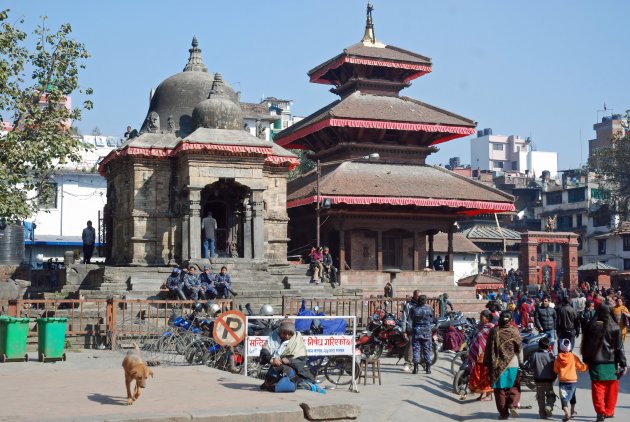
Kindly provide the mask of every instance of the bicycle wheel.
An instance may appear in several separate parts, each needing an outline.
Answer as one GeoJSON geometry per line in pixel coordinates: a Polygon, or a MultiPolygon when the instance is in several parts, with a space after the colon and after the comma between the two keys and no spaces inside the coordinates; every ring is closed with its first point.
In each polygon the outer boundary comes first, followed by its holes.
{"type": "Polygon", "coordinates": [[[468,385],[469,377],[470,373],[469,373],[468,369],[460,369],[455,375],[453,381],[453,392],[460,395],[460,400],[464,400],[468,392],[468,385]]]}
{"type": "Polygon", "coordinates": [[[337,357],[331,357],[325,365],[323,369],[324,375],[327,380],[333,384],[338,385],[347,385],[351,383],[352,379],[352,367],[354,364],[355,375],[355,379],[358,378],[359,372],[359,365],[354,360],[353,356],[341,356],[337,357]]]}
{"type": "Polygon", "coordinates": [[[459,369],[462,363],[467,359],[468,355],[468,351],[467,350],[465,351],[461,351],[456,353],[453,358],[451,362],[451,366],[450,371],[454,376],[459,369]]]}

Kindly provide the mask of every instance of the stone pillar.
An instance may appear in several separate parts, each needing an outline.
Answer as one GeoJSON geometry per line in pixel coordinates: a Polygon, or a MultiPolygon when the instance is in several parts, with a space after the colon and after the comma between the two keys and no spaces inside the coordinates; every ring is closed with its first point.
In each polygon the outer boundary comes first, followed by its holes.
{"type": "Polygon", "coordinates": [[[383,267],[383,254],[382,235],[382,231],[380,230],[378,231],[377,232],[377,271],[381,271],[383,267]]]}
{"type": "Polygon", "coordinates": [[[184,262],[190,259],[189,252],[189,233],[190,229],[189,225],[190,221],[190,218],[188,214],[187,206],[184,206],[183,213],[181,220],[181,226],[182,230],[181,235],[181,248],[182,246],[181,254],[181,258],[184,262]]]}
{"type": "Polygon", "coordinates": [[[452,224],[449,227],[447,235],[448,239],[448,249],[447,253],[448,259],[448,264],[449,262],[448,268],[444,268],[445,271],[453,271],[453,262],[454,258],[453,245],[453,232],[454,228],[452,224]]]}
{"type": "Polygon", "coordinates": [[[577,235],[568,235],[568,243],[562,245],[563,253],[563,267],[564,271],[563,282],[563,286],[571,291],[575,290],[578,286],[578,244],[577,235]]]}
{"type": "Polygon", "coordinates": [[[538,275],[537,268],[537,249],[539,243],[537,238],[530,237],[528,233],[522,234],[520,267],[523,279],[523,288],[525,291],[530,284],[537,284],[538,275]]]}
{"type": "Polygon", "coordinates": [[[427,267],[427,261],[426,238],[426,233],[417,233],[417,243],[418,261],[418,265],[419,271],[427,267]]]}
{"type": "Polygon", "coordinates": [[[252,257],[252,208],[248,198],[245,198],[244,202],[243,225],[243,257],[247,259],[251,259],[252,257]]]}
{"type": "Polygon", "coordinates": [[[253,223],[252,227],[253,235],[253,259],[264,259],[264,238],[265,234],[264,227],[263,190],[254,190],[252,196],[253,201],[252,204],[252,215],[253,223]]]}
{"type": "Polygon", "coordinates": [[[201,259],[201,217],[200,213],[201,209],[200,203],[201,191],[198,189],[190,189],[188,197],[189,207],[189,226],[188,241],[189,259],[201,259]]]}
{"type": "Polygon", "coordinates": [[[429,262],[428,263],[430,268],[433,268],[434,254],[434,235],[436,234],[436,230],[431,230],[427,232],[428,236],[429,247],[428,252],[428,258],[429,262]]]}
{"type": "Polygon", "coordinates": [[[420,270],[419,259],[419,254],[418,247],[419,243],[418,238],[418,234],[417,232],[413,232],[413,262],[412,267],[413,271],[418,271],[420,270]]]}
{"type": "Polygon", "coordinates": [[[345,268],[345,230],[341,229],[340,228],[338,232],[339,234],[339,249],[338,272],[339,276],[343,270],[344,272],[345,268]]]}

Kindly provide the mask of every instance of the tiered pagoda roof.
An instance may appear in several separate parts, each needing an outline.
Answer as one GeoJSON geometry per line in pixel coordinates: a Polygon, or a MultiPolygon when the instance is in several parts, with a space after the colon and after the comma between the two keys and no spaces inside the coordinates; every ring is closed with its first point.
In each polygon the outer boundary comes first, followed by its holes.
{"type": "MultiPolygon", "coordinates": [[[[432,71],[432,63],[430,58],[376,41],[372,19],[372,6],[368,4],[365,34],[362,40],[308,72],[311,82],[335,85],[331,91],[342,97],[279,133],[274,141],[285,148],[299,148],[314,151],[312,158],[321,161],[320,199],[325,197],[333,204],[342,204],[354,206],[399,206],[428,208],[440,212],[471,215],[515,210],[512,196],[441,168],[425,165],[426,156],[437,151],[436,144],[475,133],[476,124],[473,120],[409,97],[398,95],[401,90],[410,85],[410,81],[432,71]],[[378,152],[381,159],[377,162],[352,162],[355,157],[378,152]]],[[[289,183],[287,207],[297,207],[317,202],[316,172],[312,171],[289,183]]]]}

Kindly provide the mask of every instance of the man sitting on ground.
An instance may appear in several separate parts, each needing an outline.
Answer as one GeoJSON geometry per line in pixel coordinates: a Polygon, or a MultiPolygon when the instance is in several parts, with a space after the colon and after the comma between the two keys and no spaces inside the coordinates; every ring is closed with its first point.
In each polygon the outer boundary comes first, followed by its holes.
{"type": "Polygon", "coordinates": [[[196,270],[194,266],[189,266],[187,275],[185,279],[185,286],[190,298],[196,301],[199,299],[199,294],[201,290],[201,283],[196,273],[196,270]]]}
{"type": "Polygon", "coordinates": [[[230,276],[227,272],[227,267],[223,266],[221,269],[220,273],[215,276],[215,286],[218,294],[218,298],[228,299],[236,295],[231,287],[232,281],[230,276]]]}
{"type": "Polygon", "coordinates": [[[182,300],[186,300],[187,299],[183,291],[183,283],[181,282],[180,273],[181,271],[177,268],[173,268],[171,275],[167,279],[166,285],[170,292],[177,297],[182,300]]]}
{"type": "Polygon", "coordinates": [[[211,299],[215,299],[217,296],[217,291],[214,285],[215,274],[213,274],[208,266],[204,266],[203,271],[199,277],[202,295],[206,300],[211,299]]]}

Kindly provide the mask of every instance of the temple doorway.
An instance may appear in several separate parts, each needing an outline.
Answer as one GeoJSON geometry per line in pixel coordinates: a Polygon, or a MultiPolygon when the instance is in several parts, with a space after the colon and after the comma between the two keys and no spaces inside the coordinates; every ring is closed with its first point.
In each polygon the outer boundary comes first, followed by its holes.
{"type": "MultiPolygon", "coordinates": [[[[220,257],[227,257],[236,258],[243,257],[243,240],[244,226],[247,215],[247,209],[251,192],[249,188],[236,182],[232,179],[223,179],[205,187],[201,194],[201,212],[202,218],[210,212],[217,222],[216,245],[216,254],[220,257]]],[[[202,241],[204,235],[202,230],[202,241]]]]}

